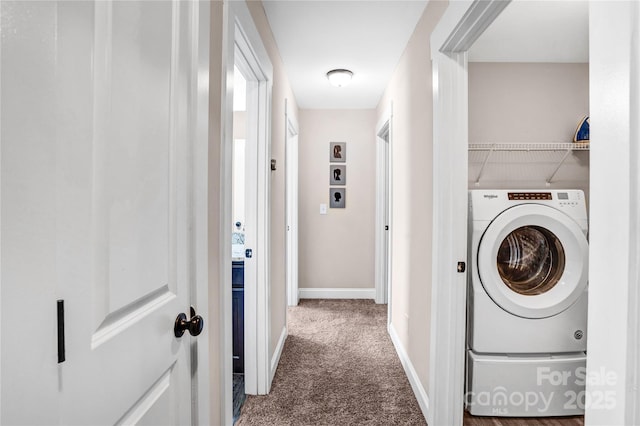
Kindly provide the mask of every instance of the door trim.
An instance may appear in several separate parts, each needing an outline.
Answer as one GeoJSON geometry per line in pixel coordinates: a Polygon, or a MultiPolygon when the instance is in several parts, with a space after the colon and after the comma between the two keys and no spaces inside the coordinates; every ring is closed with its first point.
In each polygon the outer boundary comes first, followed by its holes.
{"type": "Polygon", "coordinates": [[[590,257],[589,272],[590,282],[588,308],[587,376],[599,378],[614,375],[615,379],[602,384],[599,380],[587,381],[586,394],[614,396],[614,403],[603,406],[591,404],[586,407],[585,416],[588,424],[637,424],[640,419],[640,409],[638,385],[640,381],[640,328],[638,279],[640,275],[640,205],[637,197],[640,192],[640,178],[639,173],[640,153],[637,142],[640,135],[640,125],[637,118],[640,108],[640,34],[640,5],[634,1],[619,2],[589,2],[589,80],[590,113],[592,117],[590,165],[590,257]]]}
{"type": "MultiPolygon", "coordinates": [[[[194,49],[197,53],[197,71],[192,81],[192,91],[195,95],[192,102],[196,112],[193,134],[194,142],[195,168],[193,172],[194,180],[194,203],[193,234],[195,258],[195,281],[190,292],[191,303],[204,318],[211,318],[209,314],[209,285],[210,279],[208,266],[210,258],[208,235],[209,219],[209,168],[215,166],[209,163],[209,112],[210,96],[209,83],[210,73],[211,7],[209,2],[195,2],[194,7],[194,21],[199,27],[194,49]]],[[[206,332],[201,334],[197,339],[192,339],[191,354],[199,361],[192,372],[192,424],[211,424],[210,411],[211,381],[209,344],[213,334],[213,324],[205,324],[206,332]]]]}
{"type": "Polygon", "coordinates": [[[375,221],[376,225],[375,238],[375,302],[381,304],[388,303],[387,322],[391,321],[391,245],[393,228],[392,223],[392,160],[392,128],[393,106],[390,102],[389,105],[382,115],[376,127],[376,213],[375,221]],[[388,224],[389,230],[384,229],[388,224]],[[388,222],[385,224],[385,216],[388,222]],[[385,215],[385,208],[388,210],[385,215]]]}
{"type": "Polygon", "coordinates": [[[467,50],[510,2],[501,0],[477,1],[462,0],[451,2],[433,33],[431,39],[433,102],[433,235],[431,327],[429,395],[431,408],[426,419],[429,424],[462,425],[463,413],[465,333],[466,321],[466,273],[457,273],[457,261],[467,261],[467,186],[468,164],[468,97],[467,50]]]}
{"type": "Polygon", "coordinates": [[[250,67],[257,84],[253,105],[248,100],[247,108],[256,108],[258,148],[257,157],[257,229],[256,244],[253,248],[257,271],[257,282],[255,287],[245,287],[245,392],[251,394],[267,394],[270,387],[269,337],[270,329],[270,260],[269,256],[270,238],[270,160],[271,151],[270,128],[273,67],[247,5],[244,1],[227,2],[227,27],[225,32],[226,40],[224,44],[226,66],[222,76],[225,84],[224,126],[220,167],[222,184],[221,197],[222,202],[220,230],[221,236],[221,283],[221,294],[223,298],[221,319],[222,387],[222,417],[228,425],[232,423],[232,317],[231,254],[231,220],[232,200],[231,179],[232,165],[231,161],[233,129],[233,77],[236,49],[250,67]]]}
{"type": "Polygon", "coordinates": [[[298,196],[297,192],[298,186],[298,144],[299,140],[298,135],[298,124],[295,116],[291,113],[288,99],[285,99],[285,187],[286,210],[285,229],[286,253],[286,268],[287,298],[288,306],[297,306],[299,301],[298,268],[298,196]],[[292,143],[296,145],[295,150],[296,157],[292,159],[292,154],[290,151],[292,143]],[[292,191],[297,191],[293,195],[292,191]]]}

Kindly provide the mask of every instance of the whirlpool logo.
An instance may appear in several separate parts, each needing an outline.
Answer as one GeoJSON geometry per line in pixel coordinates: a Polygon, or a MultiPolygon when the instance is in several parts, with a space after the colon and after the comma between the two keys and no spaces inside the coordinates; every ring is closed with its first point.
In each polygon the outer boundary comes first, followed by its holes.
{"type": "Polygon", "coordinates": [[[498,198],[498,195],[494,194],[484,194],[483,197],[487,199],[494,199],[498,198]]]}

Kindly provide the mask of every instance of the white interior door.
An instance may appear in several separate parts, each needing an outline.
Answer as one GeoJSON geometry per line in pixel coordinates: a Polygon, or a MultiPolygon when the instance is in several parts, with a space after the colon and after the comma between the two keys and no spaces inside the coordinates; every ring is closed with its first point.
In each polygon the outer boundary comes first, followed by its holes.
{"type": "Polygon", "coordinates": [[[286,247],[287,271],[287,297],[289,306],[296,306],[299,301],[298,278],[298,128],[295,119],[286,106],[285,118],[287,131],[286,142],[286,157],[285,161],[286,171],[286,208],[287,214],[286,233],[287,243],[286,247]]]}
{"type": "Polygon", "coordinates": [[[2,248],[2,424],[191,424],[191,360],[189,332],[180,338],[173,336],[176,314],[188,311],[195,270],[192,225],[194,218],[194,139],[198,5],[191,2],[112,1],[91,2],[2,2],[2,135],[1,144],[2,248]],[[60,359],[62,344],[56,325],[56,301],[64,300],[64,361],[60,359]]]}

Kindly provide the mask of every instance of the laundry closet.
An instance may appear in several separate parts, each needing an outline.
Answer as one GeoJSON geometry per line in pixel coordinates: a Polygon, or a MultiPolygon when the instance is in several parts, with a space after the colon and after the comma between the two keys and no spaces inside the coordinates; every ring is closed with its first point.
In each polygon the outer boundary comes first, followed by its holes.
{"type": "Polygon", "coordinates": [[[467,298],[467,340],[465,406],[471,416],[522,417],[579,416],[585,412],[584,379],[586,360],[588,279],[589,121],[588,7],[586,2],[561,2],[512,2],[469,50],[468,79],[468,97],[469,279],[467,298]]]}

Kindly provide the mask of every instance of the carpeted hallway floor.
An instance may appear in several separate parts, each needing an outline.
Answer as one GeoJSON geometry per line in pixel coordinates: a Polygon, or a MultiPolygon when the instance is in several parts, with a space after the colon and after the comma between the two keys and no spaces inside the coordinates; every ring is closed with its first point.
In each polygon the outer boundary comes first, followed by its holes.
{"type": "Polygon", "coordinates": [[[297,308],[289,308],[289,333],[273,383],[271,393],[266,396],[248,396],[236,425],[288,425],[292,426],[323,425],[426,425],[425,421],[386,329],[386,305],[377,305],[371,300],[302,300],[297,308]]]}

